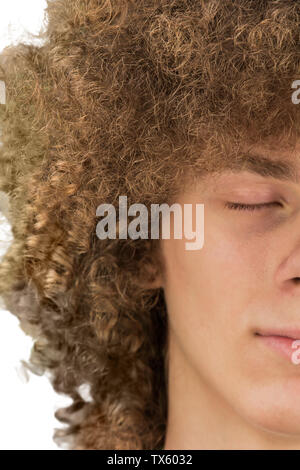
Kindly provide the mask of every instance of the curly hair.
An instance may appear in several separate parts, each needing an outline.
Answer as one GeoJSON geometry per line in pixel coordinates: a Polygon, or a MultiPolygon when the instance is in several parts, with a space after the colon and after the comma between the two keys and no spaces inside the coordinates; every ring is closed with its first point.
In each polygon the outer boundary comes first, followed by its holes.
{"type": "Polygon", "coordinates": [[[9,310],[20,319],[20,327],[35,339],[28,365],[36,374],[48,371],[54,390],[72,397],[72,405],[58,410],[55,415],[66,427],[55,431],[54,437],[59,444],[65,440],[71,449],[161,449],[164,443],[167,421],[168,321],[163,289],[151,284],[164,269],[159,240],[132,239],[100,240],[96,234],[96,209],[100,203],[117,204],[120,195],[126,195],[130,204],[137,202],[147,205],[172,201],[188,181],[227,166],[238,154],[241,143],[271,139],[295,142],[300,133],[300,108],[291,102],[291,83],[300,77],[300,2],[286,0],[104,0],[47,0],[47,29],[39,35],[44,41],[42,45],[20,44],[6,48],[0,57],[1,79],[6,83],[6,104],[1,106],[0,190],[9,195],[13,241],[0,265],[0,292],[9,310]],[[85,399],[80,392],[81,385],[89,386],[90,400],[85,399]]]}

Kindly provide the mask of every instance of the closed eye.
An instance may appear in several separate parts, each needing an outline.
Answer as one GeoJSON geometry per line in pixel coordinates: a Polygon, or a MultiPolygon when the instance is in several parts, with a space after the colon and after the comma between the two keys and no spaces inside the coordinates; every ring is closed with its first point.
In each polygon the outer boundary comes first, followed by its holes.
{"type": "Polygon", "coordinates": [[[233,202],[226,202],[224,206],[231,210],[246,210],[250,211],[259,210],[263,209],[267,207],[279,206],[282,207],[282,203],[275,201],[274,202],[255,204],[248,204],[233,202]]]}

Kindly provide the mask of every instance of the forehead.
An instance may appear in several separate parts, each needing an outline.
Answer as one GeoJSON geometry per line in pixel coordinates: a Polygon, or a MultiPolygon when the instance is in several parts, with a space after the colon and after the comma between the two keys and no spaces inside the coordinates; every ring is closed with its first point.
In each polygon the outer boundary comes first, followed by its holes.
{"type": "Polygon", "coordinates": [[[266,178],[272,178],[284,181],[289,181],[298,184],[300,183],[300,145],[290,147],[286,146],[264,145],[254,145],[246,149],[242,149],[232,160],[229,159],[228,163],[224,169],[230,170],[237,173],[244,171],[266,178]]]}
{"type": "Polygon", "coordinates": [[[253,144],[245,148],[246,154],[253,155],[257,155],[274,162],[283,162],[295,168],[300,169],[300,139],[293,144],[288,142],[282,143],[274,141],[270,141],[263,144],[253,144]]]}
{"type": "Polygon", "coordinates": [[[229,151],[222,162],[219,161],[217,167],[203,175],[198,176],[194,174],[185,189],[194,187],[201,188],[203,192],[210,191],[218,187],[232,184],[237,181],[242,184],[255,179],[256,183],[267,181],[271,179],[281,182],[300,186],[300,139],[296,144],[284,143],[280,143],[273,141],[262,144],[254,144],[246,146],[241,146],[231,155],[229,151]]]}

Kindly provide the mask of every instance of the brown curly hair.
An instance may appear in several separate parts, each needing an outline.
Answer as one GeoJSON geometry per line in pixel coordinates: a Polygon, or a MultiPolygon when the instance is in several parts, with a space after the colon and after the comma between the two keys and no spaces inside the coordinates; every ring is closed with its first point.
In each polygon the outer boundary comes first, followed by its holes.
{"type": "Polygon", "coordinates": [[[118,204],[119,195],[127,195],[129,204],[137,202],[146,204],[171,202],[191,177],[199,177],[228,165],[237,154],[241,143],[284,138],[293,143],[300,134],[300,108],[291,102],[292,82],[300,77],[300,1],[283,0],[47,0],[47,30],[39,36],[45,40],[41,46],[21,44],[5,49],[0,58],[1,78],[6,84],[6,104],[1,106],[2,146],[0,150],[0,189],[9,195],[11,220],[14,239],[0,266],[0,292],[9,310],[19,318],[22,329],[35,339],[29,366],[35,372],[49,371],[54,389],[71,397],[73,405],[56,411],[57,418],[68,425],[54,434],[59,444],[64,438],[71,449],[161,449],[164,443],[167,420],[167,381],[168,359],[167,311],[163,289],[152,284],[164,267],[157,240],[100,240],[96,234],[96,207],[102,203],[118,204]],[[91,400],[85,400],[78,388],[88,384],[91,400]]]}

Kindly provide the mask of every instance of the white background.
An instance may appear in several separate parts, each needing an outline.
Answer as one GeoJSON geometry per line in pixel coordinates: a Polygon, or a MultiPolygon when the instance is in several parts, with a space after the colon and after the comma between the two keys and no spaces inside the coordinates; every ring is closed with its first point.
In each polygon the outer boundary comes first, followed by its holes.
{"type": "MultiPolygon", "coordinates": [[[[70,404],[72,400],[63,395],[56,394],[46,376],[39,377],[29,372],[27,378],[21,366],[21,359],[28,361],[33,341],[19,328],[19,320],[9,312],[3,309],[3,305],[1,302],[0,317],[0,450],[7,450],[60,450],[52,439],[54,428],[64,427],[53,417],[56,409],[70,404]]],[[[39,30],[45,28],[44,10],[46,6],[46,0],[0,0],[0,52],[7,46],[21,41],[39,44],[39,41],[33,39],[29,34],[38,34],[39,30]]],[[[1,198],[2,206],[2,212],[0,212],[0,254],[1,258],[9,245],[11,238],[10,227],[4,215],[3,201],[1,198]]]]}

